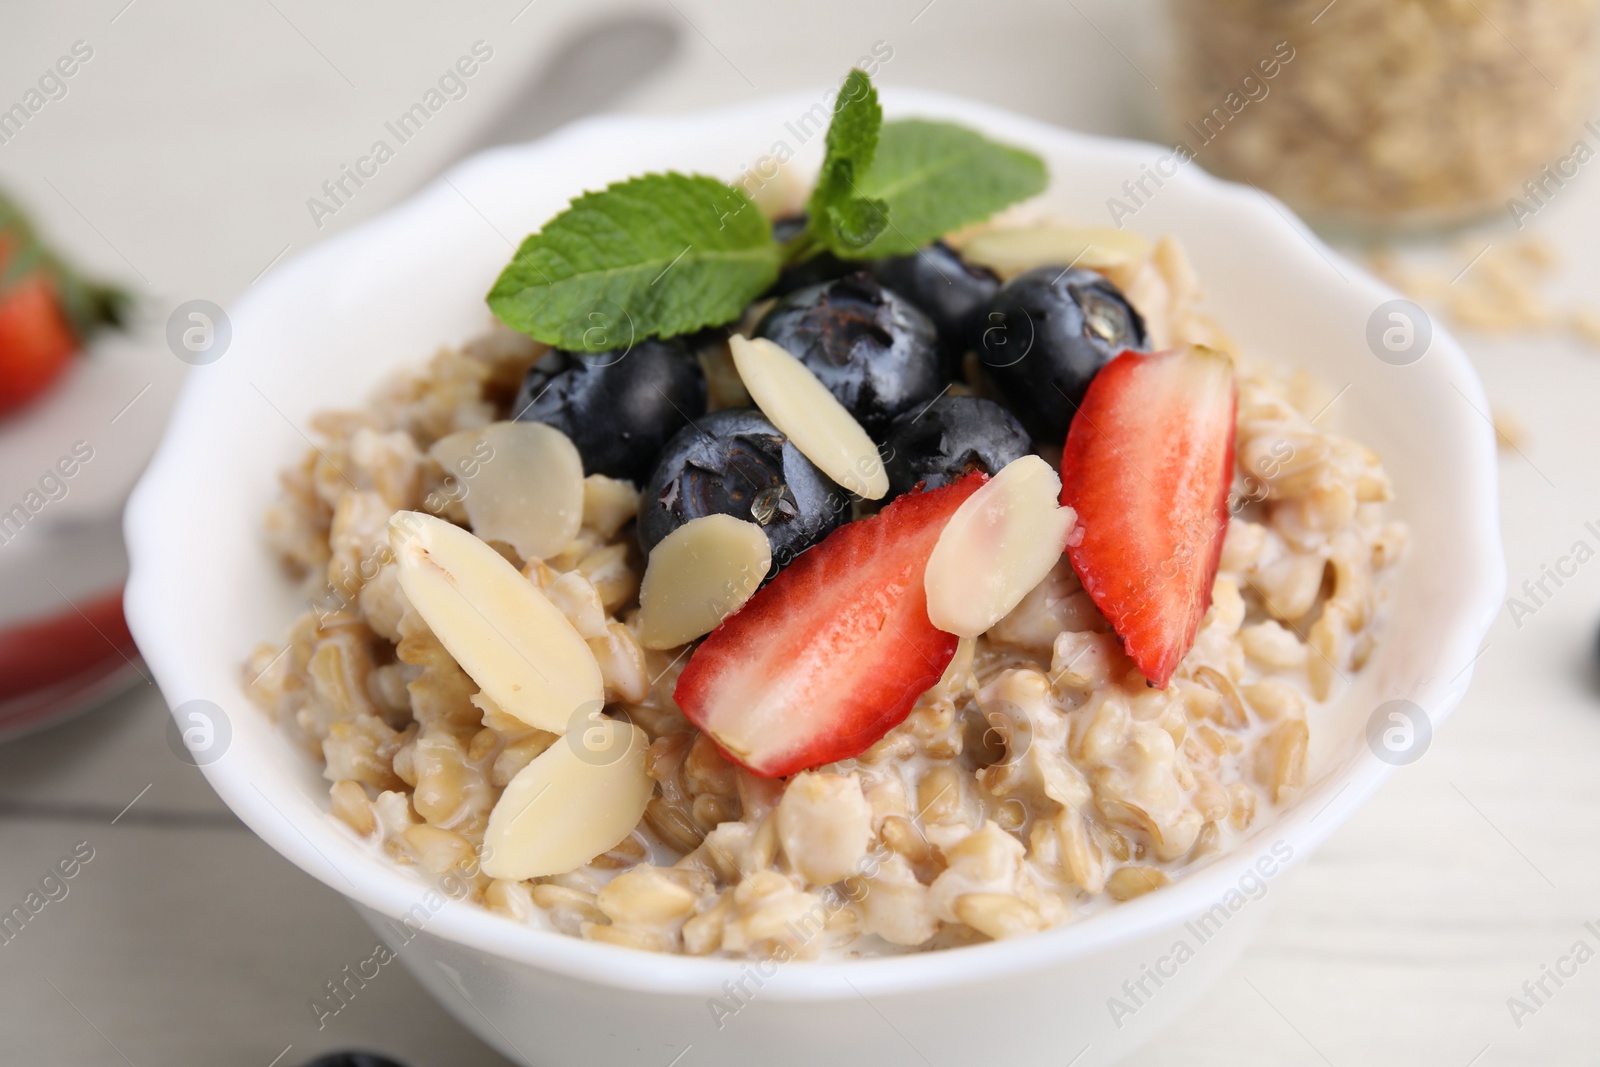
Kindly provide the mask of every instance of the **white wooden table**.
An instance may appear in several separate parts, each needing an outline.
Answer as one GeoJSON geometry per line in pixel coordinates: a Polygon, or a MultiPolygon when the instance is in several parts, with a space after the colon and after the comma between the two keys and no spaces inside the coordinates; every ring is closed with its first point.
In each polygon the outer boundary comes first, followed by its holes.
{"type": "MultiPolygon", "coordinates": [[[[391,205],[468,148],[579,23],[602,9],[573,0],[497,0],[456,10],[412,0],[325,5],[286,0],[221,5],[192,0],[70,0],[0,15],[0,104],[6,105],[77,39],[91,42],[96,55],[16,139],[0,147],[0,183],[23,195],[63,244],[107,273],[130,280],[160,320],[177,302],[202,296],[226,304],[272,263],[391,205]],[[468,90],[319,229],[305,203],[476,40],[495,50],[468,90]]],[[[1130,1062],[1160,1064],[1592,1064],[1600,1060],[1600,962],[1587,961],[1536,1005],[1523,988],[1583,941],[1600,952],[1600,683],[1595,670],[1600,564],[1586,565],[1519,628],[1503,613],[1479,662],[1473,690],[1419,763],[1405,769],[1311,860],[1269,891],[1270,916],[1241,962],[1202,1002],[1130,1062]],[[1514,1021],[1508,997],[1537,1008],[1514,1021]]],[[[73,723],[0,747],[0,906],[18,903],[81,841],[94,855],[0,954],[0,1061],[33,1065],[295,1065],[322,1049],[365,1045],[424,1066],[502,1064],[399,971],[387,971],[320,1033],[307,1003],[344,965],[368,954],[372,935],[335,893],[298,872],[244,830],[164,743],[165,711],[152,686],[142,686],[73,723]]],[[[666,68],[618,101],[626,110],[673,111],[823,84],[881,39],[895,49],[881,80],[967,94],[1094,133],[1148,133],[1159,90],[1149,3],[836,0],[755,7],[730,0],[672,0],[649,9],[679,46],[666,68]]],[[[1513,588],[1565,553],[1600,514],[1600,354],[1559,338],[1466,338],[1492,398],[1530,426],[1530,440],[1502,463],[1503,519],[1513,588]]],[[[1600,179],[1586,170],[1534,224],[1565,251],[1568,294],[1600,305],[1600,179]]],[[[150,378],[169,384],[185,369],[153,343],[150,378]]]]}

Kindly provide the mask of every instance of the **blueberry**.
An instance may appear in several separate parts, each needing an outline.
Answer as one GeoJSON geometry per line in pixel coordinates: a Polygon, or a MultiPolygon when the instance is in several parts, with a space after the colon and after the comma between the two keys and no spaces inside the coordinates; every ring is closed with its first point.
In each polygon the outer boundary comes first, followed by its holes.
{"type": "Polygon", "coordinates": [[[910,412],[896,419],[885,444],[888,457],[886,464],[891,498],[909,491],[922,481],[926,490],[941,487],[976,469],[991,474],[1031,451],[1032,441],[1017,419],[1002,406],[990,400],[971,396],[942,396],[921,412],[910,412]]]}
{"type": "Polygon", "coordinates": [[[786,245],[798,238],[805,232],[808,224],[808,215],[804,212],[777,219],[772,222],[772,228],[774,239],[781,245],[786,245]]]}
{"type": "Polygon", "coordinates": [[[335,1052],[322,1055],[305,1064],[304,1067],[404,1067],[399,1062],[378,1054],[365,1052],[354,1051],[352,1052],[335,1052]]]}
{"type": "Polygon", "coordinates": [[[812,370],[876,441],[880,439],[894,418],[931,400],[947,383],[941,374],[936,332],[929,318],[904,298],[887,289],[865,271],[804,289],[781,299],[760,321],[755,334],[775,341],[812,370]]]}
{"type": "Polygon", "coordinates": [[[772,548],[773,573],[850,518],[850,497],[820,471],[762,415],[751,407],[717,411],[684,428],[666,445],[656,471],[643,489],[638,527],[641,546],[647,554],[664,536],[693,518],[721,513],[756,522],[764,528],[772,548]]]}
{"type": "MultiPolygon", "coordinates": [[[[859,269],[859,265],[842,260],[830,252],[822,251],[808,258],[784,268],[767,295],[784,296],[804,288],[841,277],[859,269]]],[[[802,235],[807,227],[808,216],[802,213],[773,221],[773,234],[779,244],[786,244],[802,235]]]]}
{"type": "Polygon", "coordinates": [[[933,321],[939,336],[947,376],[955,377],[961,355],[977,346],[989,306],[1000,285],[999,279],[986,268],[966,263],[956,251],[942,241],[937,241],[914,254],[875,261],[869,268],[885,287],[903,296],[926,314],[933,321]]]}
{"type": "Polygon", "coordinates": [[[1147,349],[1144,321],[1114,285],[1098,273],[1089,270],[1042,266],[1019,275],[1002,285],[991,303],[978,354],[1000,392],[1036,439],[1062,441],[1078,406],[1098,370],[1125,349],[1147,349]]]}
{"type": "Polygon", "coordinates": [[[512,409],[514,419],[546,423],[561,430],[573,441],[582,458],[585,472],[641,483],[653,469],[664,443],[687,423],[706,412],[707,388],[703,371],[681,340],[646,340],[629,348],[589,354],[552,349],[528,371],[512,409]]]}

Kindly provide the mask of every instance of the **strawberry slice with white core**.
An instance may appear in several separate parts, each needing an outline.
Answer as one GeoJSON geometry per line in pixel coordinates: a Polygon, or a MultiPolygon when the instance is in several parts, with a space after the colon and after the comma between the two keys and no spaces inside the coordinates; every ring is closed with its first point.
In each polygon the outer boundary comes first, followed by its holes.
{"type": "Polygon", "coordinates": [[[712,738],[730,758],[761,777],[781,777],[860,754],[906,718],[920,695],[937,683],[955,652],[958,638],[935,628],[928,618],[924,580],[927,562],[947,521],[987,477],[977,471],[946,487],[902,495],[873,517],[845,524],[793,562],[706,638],[693,654],[677,682],[674,698],[688,719],[712,738]]]}
{"type": "Polygon", "coordinates": [[[1062,503],[1076,510],[1078,525],[1068,540],[1067,554],[1084,588],[1121,639],[1127,653],[1150,683],[1164,689],[1191,645],[1210,600],[1229,515],[1227,498],[1233,474],[1237,393],[1231,360],[1223,353],[1196,347],[1152,354],[1126,350],[1097,373],[1071,423],[1062,458],[1062,503]]]}

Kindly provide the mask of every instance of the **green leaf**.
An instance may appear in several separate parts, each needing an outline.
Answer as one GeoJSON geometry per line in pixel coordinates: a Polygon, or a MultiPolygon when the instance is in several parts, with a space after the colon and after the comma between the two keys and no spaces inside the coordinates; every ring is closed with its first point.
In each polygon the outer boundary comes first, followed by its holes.
{"type": "Polygon", "coordinates": [[[87,280],[41,242],[25,214],[4,196],[0,196],[0,296],[35,274],[44,274],[53,283],[61,308],[78,339],[85,342],[107,327],[120,327],[126,324],[133,303],[128,294],[116,287],[87,280]]]}
{"type": "Polygon", "coordinates": [[[854,198],[828,206],[826,211],[827,222],[834,239],[833,247],[852,249],[864,248],[873,242],[888,225],[887,207],[883,201],[860,198],[854,198]]]}
{"type": "Polygon", "coordinates": [[[743,193],[709,177],[667,173],[643,175],[579,197],[538,232],[526,238],[487,296],[490,309],[504,324],[546,343],[567,349],[595,351],[627,346],[649,337],[669,337],[732,321],[776,279],[781,254],[767,220],[743,193]]]}
{"type": "Polygon", "coordinates": [[[809,228],[822,246],[838,251],[856,251],[871,243],[886,227],[886,213],[883,205],[862,194],[859,187],[871,170],[878,143],[882,116],[877,94],[866,73],[853,68],[838,92],[825,142],[825,159],[808,206],[809,228]]]}
{"type": "Polygon", "coordinates": [[[1006,206],[1042,192],[1048,182],[1044,162],[1032,153],[989,140],[975,131],[954,124],[917,120],[902,120],[883,124],[871,170],[858,182],[860,195],[885,203],[888,222],[882,233],[866,247],[834,251],[852,258],[866,259],[912,253],[940,236],[993,215],[1006,206]]]}

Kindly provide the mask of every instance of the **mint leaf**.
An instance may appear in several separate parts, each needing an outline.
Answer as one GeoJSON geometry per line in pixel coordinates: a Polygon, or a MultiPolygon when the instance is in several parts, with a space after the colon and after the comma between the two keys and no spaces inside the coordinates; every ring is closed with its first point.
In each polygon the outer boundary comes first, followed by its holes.
{"type": "Polygon", "coordinates": [[[887,206],[883,201],[860,198],[852,198],[846,201],[830,205],[826,211],[826,219],[833,239],[830,247],[852,249],[864,248],[880,235],[887,225],[887,206]]]}
{"type": "Polygon", "coordinates": [[[540,341],[566,349],[596,351],[625,346],[648,337],[669,337],[732,321],[776,279],[781,255],[768,222],[743,193],[709,177],[666,173],[634,178],[582,196],[524,241],[487,296],[489,307],[503,323],[540,341]]]}
{"type": "Polygon", "coordinates": [[[869,245],[886,227],[886,206],[861,194],[860,187],[872,167],[878,143],[882,116],[877,94],[866,73],[853,68],[840,89],[825,141],[825,159],[808,206],[811,232],[820,244],[835,251],[855,251],[869,245]]]}
{"type": "Polygon", "coordinates": [[[1009,205],[1041,192],[1048,182],[1044,162],[1032,153],[989,140],[975,131],[953,124],[919,120],[902,120],[882,124],[870,172],[857,179],[858,195],[886,204],[887,226],[868,246],[832,250],[846,257],[864,259],[912,253],[940,236],[990,216],[1009,205]]]}

